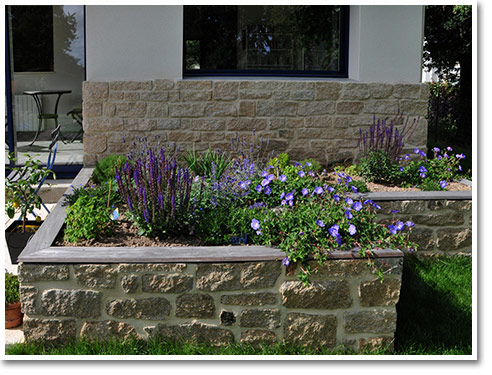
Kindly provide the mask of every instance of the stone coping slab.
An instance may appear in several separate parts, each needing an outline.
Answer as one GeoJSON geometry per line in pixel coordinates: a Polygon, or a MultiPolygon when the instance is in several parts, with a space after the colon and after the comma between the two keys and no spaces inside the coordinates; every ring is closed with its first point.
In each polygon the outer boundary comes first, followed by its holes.
{"type": "MultiPolygon", "coordinates": [[[[113,263],[128,262],[132,263],[189,262],[231,262],[277,260],[283,259],[286,254],[279,249],[261,246],[229,246],[207,247],[59,247],[51,246],[54,240],[63,226],[66,215],[65,197],[71,194],[74,189],[86,185],[92,174],[94,168],[83,168],[79,173],[40,228],[35,234],[19,257],[19,262],[30,263],[113,263]]],[[[437,200],[441,199],[462,200],[472,200],[472,191],[458,191],[430,192],[424,191],[422,192],[383,192],[358,194],[359,198],[380,201],[405,200],[437,200]]],[[[357,251],[335,251],[330,253],[329,258],[338,259],[352,259],[361,257],[357,251]]],[[[374,252],[374,257],[400,257],[403,253],[397,250],[385,249],[374,252]]]]}

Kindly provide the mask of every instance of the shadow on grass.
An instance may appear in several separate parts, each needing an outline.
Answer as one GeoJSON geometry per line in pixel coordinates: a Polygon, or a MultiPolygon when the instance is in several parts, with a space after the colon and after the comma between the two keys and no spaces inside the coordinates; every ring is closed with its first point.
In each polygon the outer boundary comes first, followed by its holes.
{"type": "Polygon", "coordinates": [[[395,336],[395,354],[472,354],[471,274],[471,259],[458,257],[454,259],[438,260],[423,260],[407,257],[404,263],[400,300],[397,305],[398,321],[395,336]]]}

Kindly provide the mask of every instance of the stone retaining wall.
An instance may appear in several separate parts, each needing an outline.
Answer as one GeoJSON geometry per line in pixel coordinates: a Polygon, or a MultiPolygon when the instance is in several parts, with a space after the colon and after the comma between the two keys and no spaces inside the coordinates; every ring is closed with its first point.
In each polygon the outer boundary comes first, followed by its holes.
{"type": "Polygon", "coordinates": [[[41,341],[56,344],[83,337],[95,340],[160,337],[172,340],[191,340],[220,346],[236,342],[256,345],[262,342],[272,343],[284,340],[302,345],[333,348],[342,344],[355,349],[374,348],[392,344],[396,325],[396,304],[399,298],[403,260],[402,253],[398,252],[397,257],[380,258],[375,261],[387,272],[382,284],[363,259],[329,259],[312,278],[312,284],[306,287],[296,278],[296,270],[283,267],[280,261],[221,263],[101,264],[21,264],[19,270],[25,339],[29,342],[41,341]]]}
{"type": "Polygon", "coordinates": [[[426,120],[429,86],[425,84],[338,82],[334,81],[282,80],[257,81],[207,80],[186,80],[174,81],[163,79],[149,81],[83,82],[84,165],[88,166],[108,155],[115,153],[127,153],[132,149],[131,141],[122,142],[123,137],[130,141],[136,135],[140,137],[146,136],[153,143],[156,136],[163,142],[174,142],[184,149],[190,148],[194,143],[198,151],[213,148],[229,149],[231,139],[238,135],[251,141],[253,129],[258,137],[269,141],[267,148],[278,153],[287,151],[294,161],[312,157],[324,164],[352,159],[356,155],[360,127],[367,128],[372,124],[373,116],[386,119],[394,117],[400,108],[410,120],[420,116],[420,121],[414,133],[405,143],[409,150],[418,147],[425,150],[427,142],[427,124],[426,120]]]}
{"type": "Polygon", "coordinates": [[[392,201],[376,201],[381,207],[379,214],[380,222],[387,224],[391,223],[395,218],[405,222],[409,220],[416,224],[411,233],[410,240],[420,245],[417,255],[424,256],[457,255],[471,255],[472,251],[472,200],[452,200],[442,199],[440,200],[414,200],[392,201]],[[399,213],[391,213],[395,209],[399,213]]]}

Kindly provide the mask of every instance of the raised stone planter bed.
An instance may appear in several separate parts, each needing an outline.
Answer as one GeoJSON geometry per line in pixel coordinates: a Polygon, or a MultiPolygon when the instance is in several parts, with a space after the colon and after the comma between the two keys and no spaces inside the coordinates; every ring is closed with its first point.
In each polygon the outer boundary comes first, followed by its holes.
{"type": "MultiPolygon", "coordinates": [[[[391,345],[396,327],[396,305],[400,292],[403,255],[401,251],[383,250],[377,252],[376,262],[386,270],[383,284],[367,266],[367,261],[354,252],[333,252],[328,260],[312,278],[312,285],[305,287],[297,280],[296,270],[280,265],[284,255],[279,249],[251,246],[156,248],[120,248],[52,247],[53,241],[63,225],[65,209],[60,201],[19,258],[22,308],[25,315],[24,331],[26,340],[59,343],[79,337],[101,340],[112,338],[140,337],[145,339],[157,336],[173,340],[182,339],[221,345],[237,342],[252,343],[286,341],[304,345],[331,347],[346,345],[356,350],[391,345]]],[[[371,199],[380,201],[384,214],[398,204],[401,214],[422,217],[423,225],[432,226],[432,222],[423,222],[429,213],[448,217],[451,210],[461,212],[464,220],[450,223],[442,219],[443,224],[455,228],[471,224],[471,203],[463,203],[462,193],[437,195],[423,192],[399,197],[392,195],[368,195],[371,199]]],[[[87,167],[81,171],[73,183],[74,187],[85,185],[93,171],[87,167]]],[[[439,229],[432,229],[433,236],[439,236],[439,229]]],[[[441,246],[438,251],[447,251],[441,246]]]]}

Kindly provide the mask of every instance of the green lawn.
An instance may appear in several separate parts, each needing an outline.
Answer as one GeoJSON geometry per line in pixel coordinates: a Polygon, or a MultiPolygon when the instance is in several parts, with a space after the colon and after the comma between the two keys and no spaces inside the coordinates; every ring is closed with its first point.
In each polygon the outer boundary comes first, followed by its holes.
{"type": "MultiPolygon", "coordinates": [[[[422,261],[406,259],[403,275],[403,283],[400,301],[397,306],[398,320],[394,353],[383,350],[372,354],[423,355],[468,355],[472,353],[472,258],[456,257],[437,260],[428,260],[422,261]]],[[[103,343],[91,343],[83,341],[76,342],[59,348],[45,348],[40,345],[26,344],[17,344],[7,348],[6,354],[11,355],[307,355],[316,354],[320,355],[351,354],[355,353],[341,351],[305,349],[290,345],[281,344],[266,346],[259,348],[237,344],[223,348],[216,348],[205,345],[177,344],[155,341],[138,341],[119,343],[115,342],[103,343]]]]}

